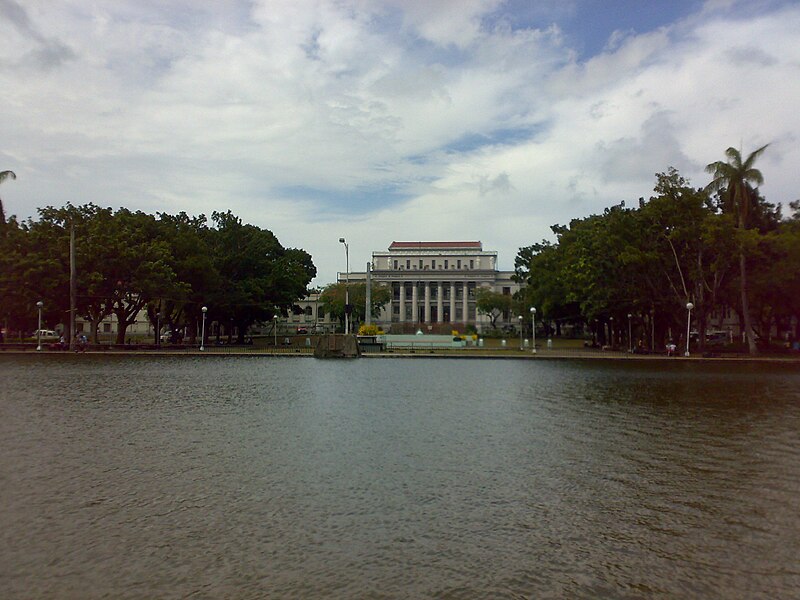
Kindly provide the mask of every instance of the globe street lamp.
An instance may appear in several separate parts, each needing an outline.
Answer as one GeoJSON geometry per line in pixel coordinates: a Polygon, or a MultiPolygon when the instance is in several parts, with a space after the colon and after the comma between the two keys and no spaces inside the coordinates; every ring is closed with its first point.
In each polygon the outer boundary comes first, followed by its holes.
{"type": "Polygon", "coordinates": [[[629,353],[633,353],[632,334],[632,330],[631,321],[632,315],[633,314],[629,313],[627,315],[628,319],[629,339],[629,353]]]}
{"type": "Polygon", "coordinates": [[[537,350],[536,349],[535,324],[536,308],[531,306],[530,310],[532,323],[532,354],[536,354],[537,350]]]}
{"type": "Polygon", "coordinates": [[[686,346],[685,357],[690,357],[689,346],[690,327],[691,321],[691,310],[695,307],[691,302],[687,302],[686,307],[688,312],[687,321],[687,329],[686,346]]]}
{"type": "Polygon", "coordinates": [[[274,332],[274,345],[277,350],[277,334],[278,320],[278,316],[276,313],[273,317],[274,327],[273,326],[274,332]]]}
{"type": "Polygon", "coordinates": [[[520,351],[524,350],[523,349],[523,316],[519,314],[518,318],[520,331],[520,351]]]}
{"type": "Polygon", "coordinates": [[[204,351],[205,327],[206,320],[206,316],[208,309],[205,305],[201,308],[202,314],[202,323],[201,338],[200,351],[204,351]]]}
{"type": "Polygon", "coordinates": [[[38,318],[37,341],[37,346],[36,350],[41,352],[41,338],[42,318],[42,314],[43,302],[39,300],[36,304],[38,311],[38,318]]]}
{"type": "Polygon", "coordinates": [[[348,312],[349,306],[349,248],[348,244],[343,236],[342,238],[339,238],[339,242],[343,244],[345,248],[346,254],[346,267],[345,290],[345,335],[349,334],[349,316],[348,312]]]}

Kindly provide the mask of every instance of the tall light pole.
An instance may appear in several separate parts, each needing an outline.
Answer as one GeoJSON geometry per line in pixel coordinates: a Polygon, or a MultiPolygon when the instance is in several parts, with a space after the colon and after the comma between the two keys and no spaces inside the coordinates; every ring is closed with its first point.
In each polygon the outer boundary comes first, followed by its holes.
{"type": "Polygon", "coordinates": [[[208,309],[205,305],[201,308],[202,314],[202,321],[201,338],[200,351],[204,351],[205,328],[206,318],[207,313],[208,309]]]}
{"type": "Polygon", "coordinates": [[[277,334],[278,320],[278,316],[276,313],[273,317],[274,327],[274,345],[277,350],[277,334]]]}
{"type": "Polygon", "coordinates": [[[160,324],[161,314],[159,311],[156,316],[157,316],[156,342],[156,346],[160,349],[161,343],[160,324]]]}
{"type": "Polygon", "coordinates": [[[632,315],[633,314],[629,313],[627,315],[628,319],[629,339],[629,353],[633,353],[632,334],[632,330],[631,321],[632,315]]]}
{"type": "Polygon", "coordinates": [[[536,307],[532,307],[530,308],[532,327],[532,355],[537,353],[536,347],[535,324],[536,307]]]}
{"type": "Polygon", "coordinates": [[[38,310],[38,317],[37,340],[37,346],[36,350],[41,352],[41,338],[42,318],[42,314],[43,302],[39,300],[36,304],[38,310]]]}
{"type": "Polygon", "coordinates": [[[345,290],[345,335],[349,334],[349,316],[348,312],[349,304],[349,248],[348,244],[343,237],[338,239],[340,243],[344,244],[345,249],[346,253],[346,267],[345,290]]]}
{"type": "Polygon", "coordinates": [[[695,307],[691,302],[687,302],[686,307],[688,312],[687,321],[687,329],[686,346],[685,357],[690,357],[689,344],[690,333],[691,315],[691,310],[695,307]]]}
{"type": "Polygon", "coordinates": [[[523,320],[524,320],[522,315],[519,315],[518,317],[520,332],[520,351],[524,350],[523,349],[523,320]]]}

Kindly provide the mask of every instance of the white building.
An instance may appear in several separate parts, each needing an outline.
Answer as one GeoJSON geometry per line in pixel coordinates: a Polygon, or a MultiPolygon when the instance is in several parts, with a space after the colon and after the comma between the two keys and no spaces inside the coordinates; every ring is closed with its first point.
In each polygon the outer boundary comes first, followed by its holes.
{"type": "MultiPolygon", "coordinates": [[[[371,275],[374,284],[389,286],[392,291],[391,300],[383,309],[375,324],[395,332],[412,331],[421,328],[425,331],[449,332],[452,328],[464,331],[469,326],[474,326],[480,333],[489,323],[489,317],[478,313],[476,306],[476,289],[485,288],[511,296],[521,288],[512,278],[514,271],[497,271],[497,252],[484,250],[481,241],[394,242],[387,250],[372,252],[371,275]]],[[[338,273],[338,281],[365,282],[367,272],[338,273]]],[[[512,323],[516,317],[507,313],[498,320],[498,324],[512,323]]]]}
{"type": "Polygon", "coordinates": [[[277,328],[279,334],[296,333],[335,333],[340,325],[332,319],[330,314],[324,312],[323,305],[320,299],[320,293],[313,292],[294,304],[301,310],[297,313],[290,311],[288,318],[281,318],[277,328]]]}

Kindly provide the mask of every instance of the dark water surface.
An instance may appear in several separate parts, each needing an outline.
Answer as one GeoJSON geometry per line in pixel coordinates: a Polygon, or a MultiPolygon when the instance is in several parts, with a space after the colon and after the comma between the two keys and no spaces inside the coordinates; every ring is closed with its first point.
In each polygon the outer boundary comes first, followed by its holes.
{"type": "Polygon", "coordinates": [[[789,598],[800,594],[800,370],[797,366],[638,361],[524,361],[413,359],[339,361],[254,357],[103,357],[81,356],[0,356],[0,598],[789,598]]]}

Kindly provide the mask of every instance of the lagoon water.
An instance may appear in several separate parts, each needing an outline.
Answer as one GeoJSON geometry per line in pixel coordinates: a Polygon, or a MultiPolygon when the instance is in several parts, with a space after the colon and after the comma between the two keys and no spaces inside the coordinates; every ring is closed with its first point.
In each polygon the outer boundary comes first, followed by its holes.
{"type": "Polygon", "coordinates": [[[63,356],[0,356],[0,597],[5,598],[753,598],[795,597],[800,589],[800,379],[798,366],[642,361],[571,361],[411,359],[334,361],[256,357],[115,357],[63,356]]]}

